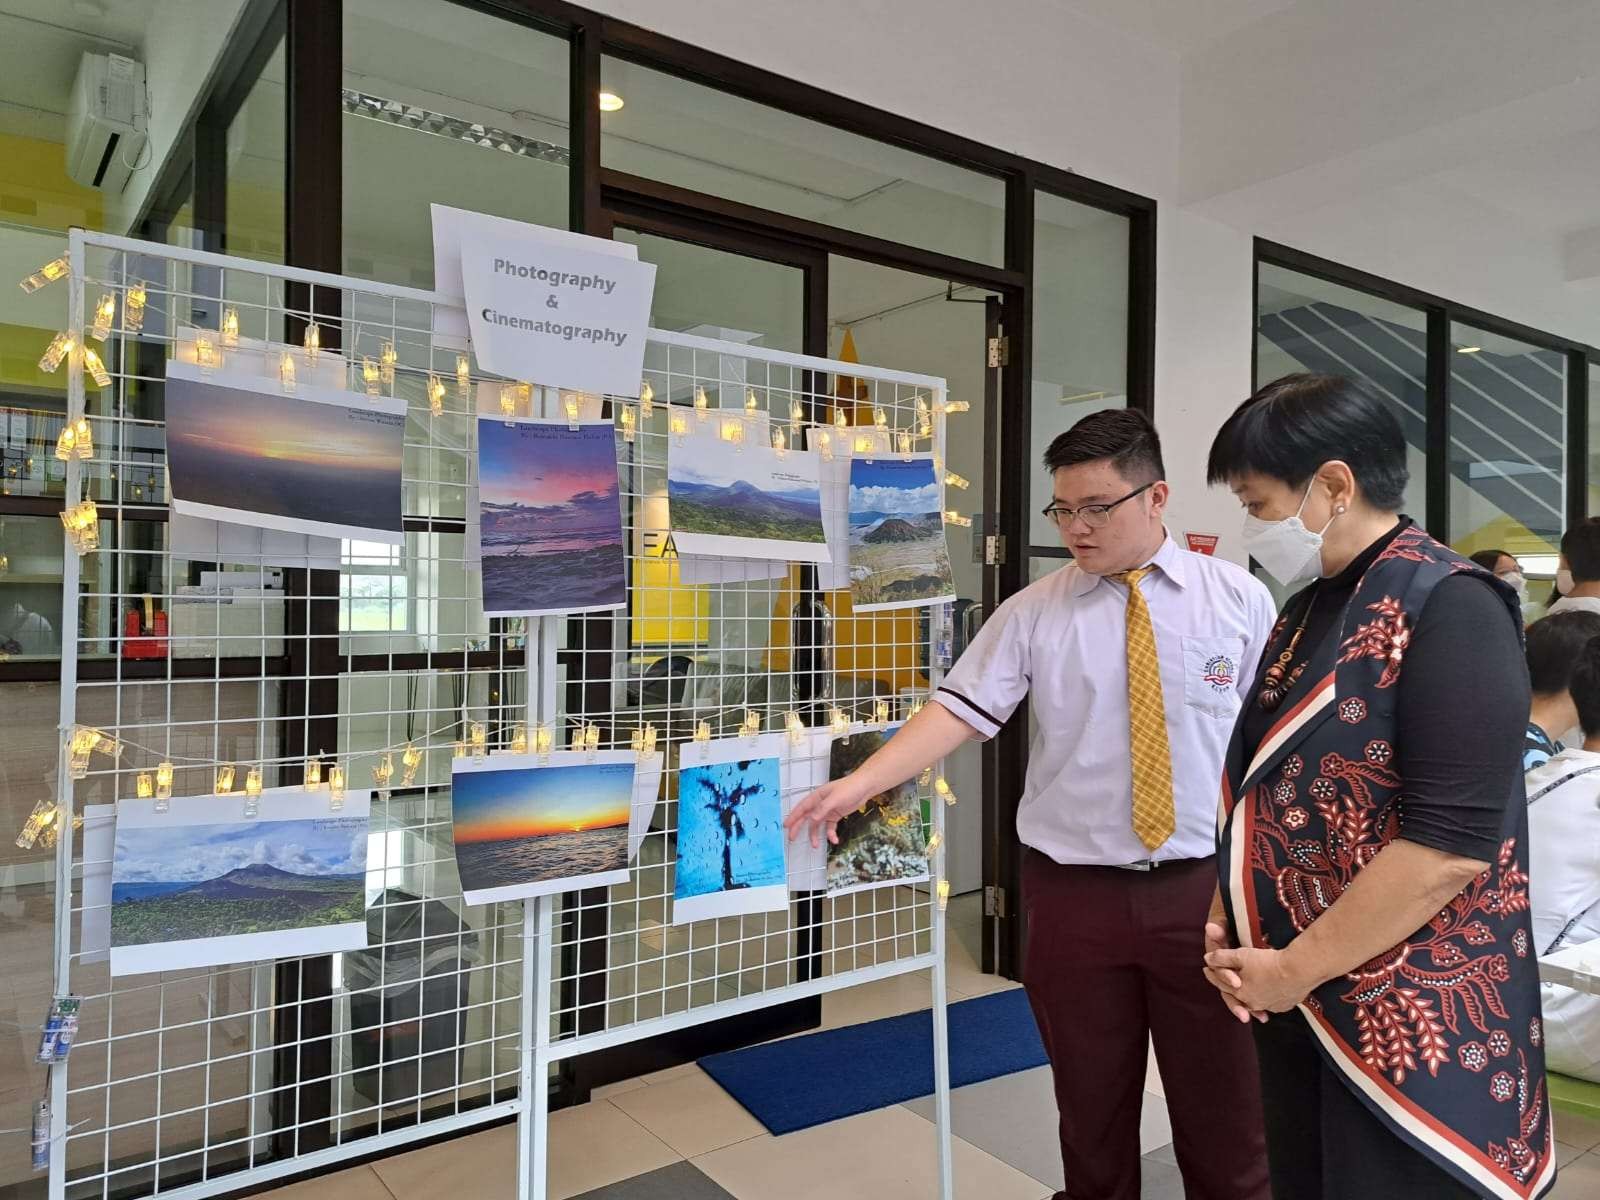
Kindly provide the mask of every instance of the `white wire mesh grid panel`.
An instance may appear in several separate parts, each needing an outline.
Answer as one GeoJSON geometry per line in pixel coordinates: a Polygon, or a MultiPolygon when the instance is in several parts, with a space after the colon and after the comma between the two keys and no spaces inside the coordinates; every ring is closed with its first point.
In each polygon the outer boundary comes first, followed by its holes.
{"type": "MultiPolygon", "coordinates": [[[[942,670],[937,635],[949,615],[946,605],[855,614],[828,568],[783,563],[768,571],[733,558],[687,563],[670,533],[667,460],[690,439],[718,439],[729,457],[773,445],[788,454],[809,448],[823,458],[825,522],[846,502],[846,488],[826,485],[829,474],[846,479],[850,456],[938,455],[944,420],[944,385],[934,379],[835,363],[659,332],[647,346],[644,375],[651,402],[617,418],[629,427],[621,444],[624,514],[631,584],[627,611],[566,621],[559,705],[567,727],[599,726],[601,744],[626,747],[644,727],[654,726],[667,754],[657,808],[628,883],[567,896],[555,926],[552,1051],[557,1057],[716,1017],[719,1006],[749,1007],[930,964],[937,911],[932,883],[889,886],[830,897],[820,875],[794,894],[786,911],[675,924],[679,762],[681,747],[700,735],[736,738],[750,720],[765,731],[827,731],[837,723],[901,721],[923,704],[942,670]]],[[[827,738],[790,739],[788,758],[823,758],[787,774],[790,804],[807,789],[799,780],[827,777],[827,738]]],[[[930,771],[917,782],[927,837],[944,826],[930,771]]],[[[937,879],[943,851],[933,851],[933,878],[937,879]]]]}
{"type": "MultiPolygon", "coordinates": [[[[92,426],[93,456],[68,463],[68,503],[83,494],[98,503],[99,544],[66,572],[62,726],[92,725],[124,745],[115,761],[96,756],[86,779],[60,779],[61,802],[81,827],[60,837],[58,918],[57,989],[82,996],[81,1032],[69,1063],[53,1070],[52,1195],[206,1194],[521,1110],[531,1007],[522,905],[465,906],[450,844],[450,758],[477,735],[489,751],[512,748],[545,719],[563,743],[588,726],[615,748],[653,724],[667,756],[660,801],[628,884],[563,896],[546,955],[550,1020],[537,1039],[556,1056],[935,962],[942,922],[931,882],[828,898],[821,889],[794,897],[787,912],[672,925],[678,750],[702,725],[725,737],[755,712],[766,730],[906,718],[940,676],[944,608],[850,615],[847,591],[820,591],[815,568],[787,568],[754,581],[685,584],[666,531],[665,470],[676,428],[733,417],[747,439],[799,448],[826,433],[829,455],[934,452],[944,432],[942,384],[933,380],[666,334],[651,334],[644,373],[655,401],[588,398],[584,404],[616,419],[630,583],[629,607],[615,614],[532,621],[486,619],[467,539],[475,420],[503,391],[436,330],[433,294],[93,235],[76,235],[69,327],[83,329],[106,294],[116,297],[116,317],[99,350],[109,378],[99,385],[71,358],[70,395],[92,426]],[[219,764],[259,769],[264,787],[299,785],[309,757],[343,768],[350,787],[369,787],[378,767],[395,771],[373,798],[368,853],[366,951],[110,979],[103,952],[109,915],[109,844],[85,852],[84,808],[135,795],[137,777],[170,762],[174,796],[212,794],[219,764]],[[405,399],[404,545],[342,542],[335,571],[310,544],[302,564],[283,568],[281,553],[223,538],[177,550],[166,504],[162,397],[166,362],[173,357],[279,380],[285,356],[300,378],[405,399]],[[129,288],[146,295],[141,327],[130,328],[129,288]],[[303,347],[311,323],[322,346],[314,360],[303,347]]],[[[522,415],[563,412],[565,398],[533,388],[519,397],[522,415]]],[[[929,834],[944,827],[930,774],[918,782],[929,834]]]]}

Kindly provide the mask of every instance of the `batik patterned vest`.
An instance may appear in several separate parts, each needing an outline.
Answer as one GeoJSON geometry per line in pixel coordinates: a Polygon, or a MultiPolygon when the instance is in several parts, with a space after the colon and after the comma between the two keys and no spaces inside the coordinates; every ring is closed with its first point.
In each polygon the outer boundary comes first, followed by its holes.
{"type": "MultiPolygon", "coordinates": [[[[1300,1007],[1326,1059],[1358,1097],[1403,1139],[1475,1191],[1506,1200],[1541,1196],[1555,1181],[1555,1158],[1543,1059],[1538,980],[1527,893],[1527,812],[1520,774],[1503,827],[1497,860],[1424,927],[1394,949],[1317,989],[1300,1007]]],[[[1241,946],[1283,948],[1335,903],[1358,874],[1400,832],[1399,803],[1406,785],[1395,769],[1396,700],[1411,631],[1435,585],[1455,572],[1476,572],[1492,582],[1507,604],[1507,619],[1520,628],[1517,594],[1412,526],[1398,535],[1360,580],[1342,620],[1340,636],[1314,652],[1306,676],[1315,681],[1277,721],[1248,765],[1237,730],[1225,770],[1219,817],[1219,862],[1225,906],[1241,946]]],[[[1280,624],[1262,661],[1273,662],[1285,636],[1280,624]]]]}

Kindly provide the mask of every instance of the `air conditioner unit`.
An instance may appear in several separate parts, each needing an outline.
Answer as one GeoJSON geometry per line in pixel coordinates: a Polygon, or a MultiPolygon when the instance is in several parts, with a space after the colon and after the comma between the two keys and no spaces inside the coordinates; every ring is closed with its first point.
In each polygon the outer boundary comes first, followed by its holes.
{"type": "Polygon", "coordinates": [[[82,184],[118,194],[124,189],[145,148],[147,139],[147,97],[144,65],[127,57],[85,53],[81,58],[70,101],[66,140],[66,165],[69,176],[82,184]]]}

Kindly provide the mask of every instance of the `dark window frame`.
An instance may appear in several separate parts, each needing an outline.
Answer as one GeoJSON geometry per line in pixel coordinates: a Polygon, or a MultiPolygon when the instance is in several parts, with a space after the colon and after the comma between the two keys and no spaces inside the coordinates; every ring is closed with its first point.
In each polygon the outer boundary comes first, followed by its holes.
{"type": "Polygon", "coordinates": [[[1600,348],[1516,322],[1430,292],[1257,236],[1254,240],[1252,283],[1251,380],[1256,385],[1260,314],[1259,297],[1261,266],[1277,267],[1349,288],[1372,297],[1418,309],[1426,315],[1427,461],[1425,524],[1439,540],[1448,542],[1451,534],[1449,506],[1450,328],[1457,323],[1563,354],[1566,361],[1566,440],[1565,519],[1569,527],[1587,516],[1589,413],[1588,363],[1600,364],[1600,348]]]}

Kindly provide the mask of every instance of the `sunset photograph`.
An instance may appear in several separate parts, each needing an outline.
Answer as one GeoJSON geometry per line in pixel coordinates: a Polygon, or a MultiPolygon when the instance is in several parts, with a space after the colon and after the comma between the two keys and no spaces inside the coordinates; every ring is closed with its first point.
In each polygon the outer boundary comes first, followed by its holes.
{"type": "Polygon", "coordinates": [[[404,416],[390,400],[377,405],[363,398],[341,403],[342,393],[317,388],[328,400],[284,394],[276,387],[240,375],[225,382],[191,377],[194,367],[172,362],[165,390],[168,462],[174,505],[178,512],[293,532],[396,541],[401,531],[401,480],[404,416]]]}
{"type": "Polygon", "coordinates": [[[549,765],[530,765],[524,755],[515,763],[455,761],[452,779],[452,830],[463,893],[471,904],[482,902],[473,895],[492,892],[494,901],[563,890],[550,884],[627,870],[628,831],[635,767],[633,760],[587,762],[582,754],[557,754],[549,765]]]}

